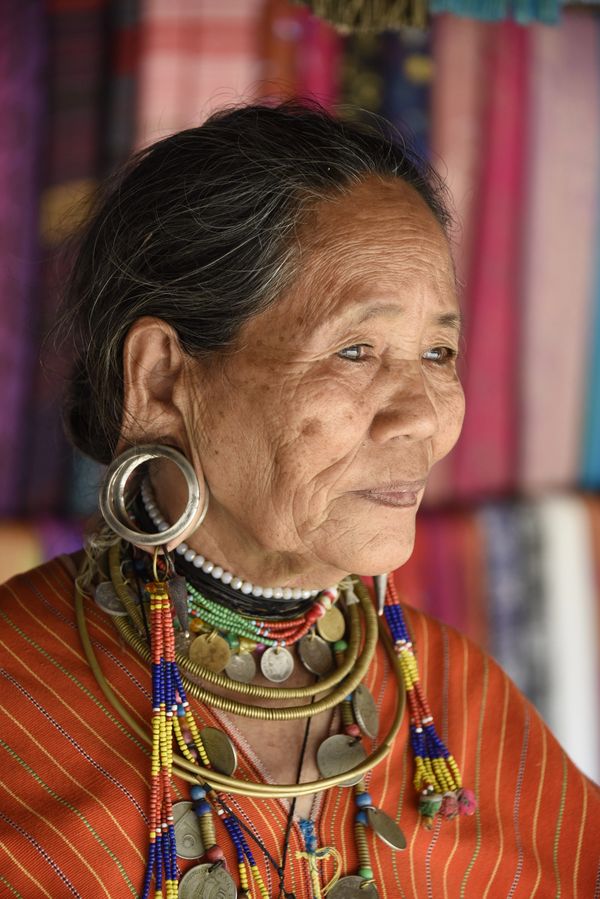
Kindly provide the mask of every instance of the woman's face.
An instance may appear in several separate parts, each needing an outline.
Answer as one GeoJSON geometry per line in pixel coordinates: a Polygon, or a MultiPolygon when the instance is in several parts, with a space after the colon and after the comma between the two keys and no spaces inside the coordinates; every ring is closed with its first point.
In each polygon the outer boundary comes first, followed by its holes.
{"type": "MultiPolygon", "coordinates": [[[[373,574],[393,570],[408,560],[414,544],[416,511],[424,493],[419,488],[415,505],[399,505],[398,482],[426,479],[432,466],[450,451],[459,436],[464,414],[464,396],[453,358],[459,346],[458,307],[453,268],[446,240],[436,219],[416,192],[402,182],[370,180],[356,187],[350,195],[322,203],[298,233],[302,249],[300,276],[275,306],[252,319],[241,331],[238,350],[219,364],[201,364],[195,371],[182,416],[186,433],[180,435],[183,449],[203,471],[211,493],[208,518],[187,543],[257,583],[293,581],[321,587],[345,573],[373,574]]],[[[162,488],[163,501],[168,502],[169,491],[162,488]]]]}

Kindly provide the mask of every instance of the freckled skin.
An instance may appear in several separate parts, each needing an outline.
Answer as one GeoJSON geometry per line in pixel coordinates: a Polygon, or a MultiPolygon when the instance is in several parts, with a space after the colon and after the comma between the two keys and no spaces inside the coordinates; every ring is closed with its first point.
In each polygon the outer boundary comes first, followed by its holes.
{"type": "MultiPolygon", "coordinates": [[[[372,574],[396,569],[410,557],[414,545],[416,506],[399,510],[370,502],[352,491],[428,476],[431,467],[451,450],[459,435],[464,415],[464,395],[453,360],[443,366],[424,355],[439,347],[459,348],[459,334],[432,321],[433,314],[459,311],[452,263],[446,239],[436,219],[415,191],[400,181],[371,179],[353,188],[350,194],[320,203],[298,232],[301,251],[300,277],[275,305],[246,323],[234,352],[217,362],[186,364],[173,331],[158,319],[142,318],[130,329],[125,350],[126,416],[122,437],[135,440],[166,434],[205,475],[211,495],[207,518],[187,542],[218,563],[255,583],[324,586],[349,572],[372,574]],[[339,356],[343,349],[364,344],[361,362],[339,356]],[[386,310],[356,325],[356,320],[373,306],[386,304],[386,310]]],[[[173,521],[179,514],[186,495],[169,465],[153,476],[160,508],[173,521]]]]}
{"type": "MultiPolygon", "coordinates": [[[[243,329],[235,352],[220,361],[188,364],[170,327],[154,317],[139,319],[130,330],[124,351],[125,415],[122,442],[168,437],[206,477],[212,493],[207,518],[186,541],[212,560],[257,584],[321,586],[334,583],[346,573],[374,574],[395,569],[409,558],[414,544],[416,506],[400,510],[370,503],[350,491],[424,476],[456,443],[464,415],[464,395],[453,363],[438,367],[423,354],[440,345],[458,348],[458,334],[430,323],[432,313],[459,311],[447,242],[435,218],[417,194],[400,181],[384,183],[373,179],[353,189],[352,194],[320,205],[297,232],[301,245],[301,277],[274,307],[251,320],[243,329]],[[358,326],[347,318],[354,302],[354,317],[384,299],[393,309],[358,326]],[[355,344],[368,344],[366,362],[356,362],[339,356],[340,351],[355,344]]],[[[294,783],[305,721],[264,722],[230,716],[275,782],[294,783]]],[[[187,497],[180,477],[169,464],[152,475],[160,508],[170,521],[178,516],[187,497]]],[[[301,780],[317,779],[316,748],[329,733],[331,713],[313,717],[301,780]]],[[[312,676],[298,664],[287,686],[305,685],[312,676]]],[[[311,796],[297,799],[296,814],[307,816],[313,803],[311,796]]]]}

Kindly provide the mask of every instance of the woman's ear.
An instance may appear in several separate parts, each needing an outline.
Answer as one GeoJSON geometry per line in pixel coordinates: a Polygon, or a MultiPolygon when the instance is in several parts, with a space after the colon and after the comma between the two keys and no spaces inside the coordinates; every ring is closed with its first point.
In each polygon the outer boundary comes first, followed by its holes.
{"type": "Polygon", "coordinates": [[[123,350],[124,399],[121,432],[117,449],[117,454],[133,443],[150,442],[159,435],[172,435],[176,441],[181,424],[181,414],[174,401],[175,387],[184,370],[184,354],[175,330],[160,318],[145,316],[136,320],[127,333],[123,350]]]}

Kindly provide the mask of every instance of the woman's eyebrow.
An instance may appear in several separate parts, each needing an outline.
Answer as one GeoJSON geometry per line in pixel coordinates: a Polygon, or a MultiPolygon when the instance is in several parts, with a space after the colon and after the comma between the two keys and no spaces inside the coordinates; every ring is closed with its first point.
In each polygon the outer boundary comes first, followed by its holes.
{"type": "MultiPolygon", "coordinates": [[[[371,306],[361,315],[354,319],[355,324],[360,324],[372,318],[382,316],[388,316],[395,317],[403,314],[405,308],[395,303],[380,303],[371,306]]],[[[440,325],[454,329],[460,333],[464,323],[464,317],[462,312],[453,312],[438,313],[432,317],[434,323],[440,325]]]]}

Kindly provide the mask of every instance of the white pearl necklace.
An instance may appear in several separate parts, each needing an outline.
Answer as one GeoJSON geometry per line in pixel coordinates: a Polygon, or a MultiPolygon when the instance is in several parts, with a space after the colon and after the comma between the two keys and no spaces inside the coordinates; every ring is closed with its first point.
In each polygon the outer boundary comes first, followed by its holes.
{"type": "MultiPolygon", "coordinates": [[[[321,589],[309,589],[285,587],[263,587],[244,580],[210,561],[204,556],[188,546],[185,542],[181,542],[174,551],[183,556],[185,560],[222,583],[246,595],[250,594],[256,597],[280,599],[309,599],[316,596],[325,590],[333,591],[337,596],[337,585],[321,589]]],[[[141,491],[141,497],[146,511],[159,531],[165,531],[169,526],[158,508],[149,480],[147,478],[142,482],[141,491]]]]}

